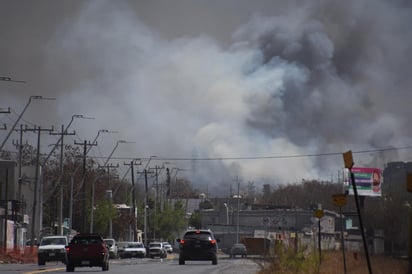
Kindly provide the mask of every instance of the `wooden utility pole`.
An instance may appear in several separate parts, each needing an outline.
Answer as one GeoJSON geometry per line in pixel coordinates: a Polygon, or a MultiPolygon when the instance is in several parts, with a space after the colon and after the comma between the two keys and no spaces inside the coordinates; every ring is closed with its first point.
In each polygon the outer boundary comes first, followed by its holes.
{"type": "MultiPolygon", "coordinates": [[[[143,174],[144,172],[145,182],[145,187],[144,206],[144,245],[147,246],[148,242],[148,211],[147,213],[148,207],[148,183],[147,174],[150,173],[154,173],[146,170],[148,169],[144,169],[143,174]]],[[[139,171],[138,173],[140,173],[139,171]]]]}
{"type": "Polygon", "coordinates": [[[132,191],[132,202],[133,222],[133,237],[134,241],[137,241],[137,221],[136,202],[135,182],[134,173],[134,165],[141,165],[141,162],[137,163],[135,162],[137,161],[133,160],[129,163],[131,164],[124,163],[124,165],[129,166],[130,166],[131,171],[132,191]]]}
{"type": "Polygon", "coordinates": [[[82,208],[81,212],[82,216],[82,221],[81,232],[85,233],[86,231],[86,159],[87,161],[86,156],[88,151],[87,147],[90,146],[95,146],[98,144],[92,143],[91,143],[85,140],[85,141],[80,143],[76,142],[73,143],[76,145],[82,145],[83,147],[83,167],[82,186],[82,208]]]}
{"type": "Polygon", "coordinates": [[[61,147],[60,156],[60,174],[59,178],[60,186],[60,199],[59,208],[58,229],[58,235],[63,235],[63,199],[64,195],[63,190],[64,189],[63,180],[64,164],[63,166],[64,148],[64,136],[67,135],[75,135],[75,132],[69,133],[64,129],[64,125],[62,125],[61,128],[61,132],[59,133],[55,133],[51,132],[50,135],[60,135],[60,149],[61,147]]]}
{"type": "MultiPolygon", "coordinates": [[[[26,125],[25,130],[26,131],[36,131],[38,135],[37,144],[37,153],[36,160],[35,179],[34,183],[33,202],[32,208],[31,233],[31,247],[33,251],[33,249],[35,238],[35,231],[36,217],[37,199],[37,195],[39,182],[40,162],[40,148],[41,132],[44,131],[50,132],[54,130],[53,127],[49,129],[45,128],[38,127],[28,128],[26,125]]],[[[39,220],[40,227],[42,226],[41,222],[43,221],[40,217],[39,220]]],[[[42,208],[40,208],[40,216],[42,216],[42,208]]],[[[41,202],[40,206],[42,205],[42,201],[39,202],[41,202]]]]}

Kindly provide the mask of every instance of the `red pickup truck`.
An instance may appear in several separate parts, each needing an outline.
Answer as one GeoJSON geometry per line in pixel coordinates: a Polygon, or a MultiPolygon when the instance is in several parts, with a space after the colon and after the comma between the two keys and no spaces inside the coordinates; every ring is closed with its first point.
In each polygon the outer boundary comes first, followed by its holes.
{"type": "Polygon", "coordinates": [[[76,267],[91,267],[95,266],[102,267],[102,270],[105,271],[109,270],[109,252],[106,244],[101,236],[97,234],[76,234],[70,242],[66,247],[66,272],[73,272],[76,267]]]}

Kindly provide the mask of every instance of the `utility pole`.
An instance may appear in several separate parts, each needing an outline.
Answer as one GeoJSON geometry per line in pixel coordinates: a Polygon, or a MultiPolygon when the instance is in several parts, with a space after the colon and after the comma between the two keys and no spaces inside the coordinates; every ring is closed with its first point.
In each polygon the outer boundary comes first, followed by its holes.
{"type": "Polygon", "coordinates": [[[137,222],[136,201],[135,185],[134,170],[134,165],[141,165],[141,161],[138,163],[135,162],[135,160],[133,160],[129,163],[131,164],[124,163],[124,165],[129,166],[130,166],[131,172],[132,190],[132,203],[133,221],[133,240],[136,241],[137,241],[137,222]]]}
{"type": "MultiPolygon", "coordinates": [[[[144,205],[144,245],[147,246],[148,240],[147,242],[148,232],[148,211],[147,213],[148,207],[148,180],[147,175],[148,173],[152,173],[154,172],[147,171],[146,167],[143,172],[144,175],[145,181],[145,186],[144,205]]],[[[138,173],[142,173],[142,172],[138,172],[138,173]]],[[[147,165],[146,166],[147,168],[147,165]]]]}
{"type": "MultiPolygon", "coordinates": [[[[110,203],[111,207],[112,205],[112,191],[110,185],[110,169],[112,168],[117,169],[115,168],[119,168],[119,164],[115,165],[111,164],[110,165],[106,165],[100,166],[99,164],[99,169],[107,168],[108,184],[108,190],[106,190],[106,193],[111,193],[109,194],[110,203]]],[[[109,228],[109,238],[113,238],[112,231],[112,217],[110,213],[109,228]]],[[[93,224],[91,221],[91,226],[90,230],[92,233],[93,229],[93,224]]],[[[92,205],[92,210],[91,212],[93,213],[94,200],[93,198],[92,205]]],[[[93,194],[94,193],[94,189],[92,189],[93,194]]],[[[94,187],[94,184],[93,185],[94,187]]],[[[94,196],[93,197],[94,199],[94,196]]]]}
{"type": "Polygon", "coordinates": [[[22,179],[22,163],[23,139],[23,135],[24,129],[22,124],[20,125],[20,129],[18,129],[14,130],[20,132],[20,136],[19,141],[15,142],[12,143],[17,147],[19,151],[19,155],[18,174],[18,200],[21,201],[21,197],[22,179]]]}
{"type": "Polygon", "coordinates": [[[63,177],[64,167],[63,163],[64,151],[64,136],[67,135],[75,135],[75,132],[69,133],[64,129],[64,125],[61,126],[61,131],[60,133],[56,133],[50,132],[50,135],[60,135],[60,145],[61,149],[60,154],[60,174],[59,178],[60,186],[60,196],[58,226],[58,235],[63,235],[63,196],[64,198],[63,191],[63,177]]]}
{"type": "MultiPolygon", "coordinates": [[[[40,147],[41,133],[42,131],[46,131],[50,132],[53,131],[53,127],[49,129],[45,128],[41,128],[39,125],[39,127],[35,127],[31,128],[25,127],[25,131],[31,131],[35,132],[36,131],[38,135],[37,144],[37,148],[36,163],[34,187],[33,198],[32,213],[32,217],[31,224],[32,222],[31,231],[31,246],[33,252],[33,249],[35,238],[36,213],[37,201],[37,195],[39,182],[40,156],[40,147]]],[[[42,221],[40,217],[39,222],[40,227],[41,227],[41,223],[42,221]]],[[[42,208],[40,208],[40,213],[42,213],[42,208]]],[[[41,202],[40,207],[42,204],[41,202]]]]}
{"type": "Polygon", "coordinates": [[[87,142],[86,140],[82,143],[74,142],[75,145],[83,145],[84,152],[83,153],[83,167],[82,186],[82,223],[81,232],[85,233],[86,229],[86,160],[87,160],[86,156],[88,151],[87,147],[90,146],[95,146],[98,144],[87,142]]]}
{"type": "Polygon", "coordinates": [[[236,177],[237,187],[237,217],[236,234],[236,240],[238,244],[239,242],[239,221],[240,213],[239,215],[240,207],[240,182],[238,177],[236,177]]]}

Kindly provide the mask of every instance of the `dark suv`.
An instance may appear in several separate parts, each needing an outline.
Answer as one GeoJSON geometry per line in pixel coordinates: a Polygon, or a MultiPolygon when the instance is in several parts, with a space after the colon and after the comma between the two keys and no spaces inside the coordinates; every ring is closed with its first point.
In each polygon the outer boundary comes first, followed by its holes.
{"type": "Polygon", "coordinates": [[[214,237],[212,231],[204,229],[200,229],[196,230],[187,230],[184,234],[183,239],[177,239],[179,246],[180,251],[179,256],[179,264],[184,265],[186,260],[211,260],[212,264],[216,265],[218,260],[217,259],[217,243],[220,241],[214,237]]]}
{"type": "Polygon", "coordinates": [[[109,251],[106,244],[101,236],[97,234],[76,234],[70,242],[68,246],[66,246],[66,272],[73,272],[75,269],[75,267],[90,267],[97,266],[101,267],[103,271],[107,271],[109,268],[109,251]]]}

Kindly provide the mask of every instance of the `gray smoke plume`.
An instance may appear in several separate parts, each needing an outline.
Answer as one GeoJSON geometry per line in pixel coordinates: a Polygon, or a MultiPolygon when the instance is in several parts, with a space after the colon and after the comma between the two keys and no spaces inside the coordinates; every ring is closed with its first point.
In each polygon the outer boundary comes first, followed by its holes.
{"type": "MultiPolygon", "coordinates": [[[[136,142],[132,144],[122,144],[116,152],[117,157],[148,157],[155,154],[158,159],[173,159],[177,167],[189,169],[177,175],[189,177],[200,190],[226,195],[237,175],[245,186],[247,181],[279,183],[299,182],[303,179],[331,179],[344,166],[341,155],[314,157],[269,157],[307,155],[406,146],[412,143],[408,123],[411,79],[409,70],[411,51],[411,4],[407,1],[331,1],[216,1],[178,1],[172,6],[158,2],[139,4],[132,1],[91,1],[59,2],[59,8],[51,1],[43,1],[37,8],[26,2],[9,2],[1,12],[0,73],[28,81],[24,84],[0,82],[1,107],[12,106],[17,113],[0,116],[0,122],[10,125],[31,94],[55,97],[56,102],[34,101],[25,116],[26,121],[46,126],[67,123],[74,113],[95,117],[93,121],[76,121],[72,128],[78,132],[78,138],[91,140],[101,128],[120,131],[117,136],[102,136],[99,148],[101,153],[107,156],[118,138],[136,142]]],[[[355,164],[382,168],[386,162],[394,160],[410,161],[407,149],[389,153],[355,154],[355,164]]]]}

